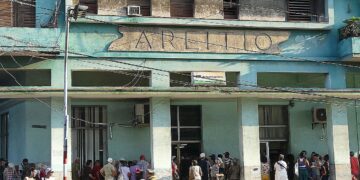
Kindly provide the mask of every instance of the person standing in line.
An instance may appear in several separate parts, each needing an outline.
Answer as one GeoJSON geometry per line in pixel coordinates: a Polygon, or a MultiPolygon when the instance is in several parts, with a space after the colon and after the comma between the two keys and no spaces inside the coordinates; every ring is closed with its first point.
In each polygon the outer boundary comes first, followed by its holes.
{"type": "Polygon", "coordinates": [[[175,180],[179,180],[180,178],[179,174],[178,167],[175,161],[176,161],[176,156],[172,156],[172,178],[175,180]]]}
{"type": "Polygon", "coordinates": [[[219,160],[220,164],[219,172],[220,174],[224,174],[225,172],[225,166],[223,160],[223,155],[222,154],[218,154],[217,159],[219,160]]]}
{"type": "Polygon", "coordinates": [[[113,159],[112,158],[108,158],[107,162],[109,162],[100,170],[100,174],[104,177],[104,180],[114,180],[114,176],[115,178],[117,174],[114,166],[112,163],[113,163],[113,159]]]}
{"type": "Polygon", "coordinates": [[[136,164],[140,167],[141,172],[142,170],[142,175],[143,179],[146,179],[147,177],[147,169],[149,168],[149,164],[146,160],[145,155],[141,155],[140,157],[140,161],[136,164]]]}
{"type": "Polygon", "coordinates": [[[22,161],[21,166],[22,174],[21,176],[23,180],[26,176],[30,176],[30,167],[29,162],[27,158],[24,158],[22,161]]]}
{"type": "Polygon", "coordinates": [[[202,177],[203,173],[200,166],[199,166],[197,161],[195,160],[193,160],[191,164],[192,164],[190,168],[189,169],[189,180],[202,180],[202,177]]]}
{"type": "Polygon", "coordinates": [[[320,158],[319,155],[320,154],[314,154],[313,157],[312,166],[311,164],[312,174],[312,180],[320,180],[320,176],[321,162],[319,158],[320,158]]]}
{"type": "Polygon", "coordinates": [[[129,163],[131,176],[131,180],[136,180],[137,178],[137,173],[141,172],[140,171],[140,167],[137,165],[137,161],[135,160],[130,162],[129,163]]]}
{"type": "Polygon", "coordinates": [[[239,160],[235,158],[233,159],[233,163],[230,167],[229,172],[229,179],[232,180],[240,180],[240,172],[241,166],[240,168],[239,160]]]}
{"type": "Polygon", "coordinates": [[[94,180],[95,178],[92,174],[92,160],[87,160],[85,165],[83,169],[82,180],[94,180]]]}
{"type": "Polygon", "coordinates": [[[119,171],[122,176],[122,179],[125,180],[129,180],[130,175],[131,176],[130,172],[130,168],[127,166],[127,162],[126,161],[124,158],[121,158],[120,161],[120,167],[118,171],[119,171]]]}
{"type": "Polygon", "coordinates": [[[275,164],[274,166],[275,172],[275,180],[288,180],[287,171],[287,165],[285,161],[284,160],[284,155],[280,154],[279,159],[275,164]]]}
{"type": "Polygon", "coordinates": [[[15,179],[15,167],[13,163],[9,163],[8,166],[9,167],[6,167],[3,173],[4,177],[4,180],[11,180],[15,179]]]}
{"type": "Polygon", "coordinates": [[[95,179],[93,180],[100,180],[101,174],[100,176],[100,171],[102,167],[101,166],[100,160],[96,160],[92,169],[92,174],[95,179]]]}
{"type": "Polygon", "coordinates": [[[200,156],[200,160],[199,158],[198,164],[201,168],[202,172],[202,180],[207,180],[209,179],[209,175],[210,163],[207,161],[205,153],[201,153],[200,156]]]}
{"type": "Polygon", "coordinates": [[[330,170],[329,155],[325,155],[323,158],[324,161],[322,166],[321,169],[321,180],[329,180],[330,174],[330,170]]]}
{"type": "Polygon", "coordinates": [[[228,180],[229,178],[229,172],[230,168],[233,164],[233,160],[230,156],[230,153],[229,152],[225,152],[224,155],[225,156],[223,160],[224,166],[225,166],[224,168],[225,174],[224,172],[225,178],[225,180],[228,180]]]}
{"type": "MultiPolygon", "coordinates": [[[[219,176],[218,178],[219,174],[220,164],[219,160],[214,157],[215,158],[211,158],[214,159],[213,162],[213,163],[210,168],[210,174],[211,180],[219,180],[219,176]]],[[[212,157],[211,155],[210,157],[212,157]]]]}
{"type": "Polygon", "coordinates": [[[261,179],[264,180],[270,180],[270,164],[268,162],[267,158],[264,156],[262,156],[261,159],[261,179]]]}
{"type": "Polygon", "coordinates": [[[350,162],[351,168],[352,180],[358,180],[359,172],[359,163],[358,158],[354,156],[354,152],[351,151],[350,154],[350,162]]]}
{"type": "Polygon", "coordinates": [[[80,180],[81,171],[80,164],[80,159],[78,158],[76,158],[72,164],[72,180],[80,180]]]}
{"type": "Polygon", "coordinates": [[[299,180],[308,180],[309,178],[308,170],[309,166],[309,163],[307,159],[306,158],[306,152],[304,151],[302,151],[299,156],[299,159],[297,161],[298,166],[299,180]]]}

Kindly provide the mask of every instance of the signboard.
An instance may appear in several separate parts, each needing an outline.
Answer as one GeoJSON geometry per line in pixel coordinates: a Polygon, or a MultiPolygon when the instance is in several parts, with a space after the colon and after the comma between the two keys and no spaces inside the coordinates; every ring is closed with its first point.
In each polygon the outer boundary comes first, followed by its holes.
{"type": "Polygon", "coordinates": [[[191,75],[192,78],[191,79],[192,85],[199,86],[204,86],[215,85],[226,86],[226,73],[224,72],[192,72],[191,75]]]}
{"type": "Polygon", "coordinates": [[[110,51],[131,51],[174,52],[192,52],[215,53],[263,53],[276,54],[280,53],[279,44],[285,41],[289,38],[290,32],[286,31],[270,31],[248,30],[237,30],[215,29],[171,28],[151,27],[120,27],[119,30],[122,35],[120,38],[111,43],[108,49],[110,51]]]}

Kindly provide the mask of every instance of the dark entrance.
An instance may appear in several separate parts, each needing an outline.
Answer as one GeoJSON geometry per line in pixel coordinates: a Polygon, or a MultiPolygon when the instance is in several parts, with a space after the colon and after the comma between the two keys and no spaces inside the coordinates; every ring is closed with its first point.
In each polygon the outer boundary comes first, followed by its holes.
{"type": "Polygon", "coordinates": [[[180,174],[181,179],[188,179],[188,172],[190,165],[192,159],[197,159],[201,151],[202,144],[201,142],[202,138],[201,123],[201,106],[185,105],[180,106],[171,106],[171,120],[172,128],[171,132],[172,140],[172,155],[176,157],[176,162],[178,166],[180,174]]]}

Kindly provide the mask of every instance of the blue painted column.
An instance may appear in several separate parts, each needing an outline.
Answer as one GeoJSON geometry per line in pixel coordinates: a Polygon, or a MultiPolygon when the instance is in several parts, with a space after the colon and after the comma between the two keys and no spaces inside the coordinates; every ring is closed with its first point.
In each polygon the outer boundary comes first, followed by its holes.
{"type": "Polygon", "coordinates": [[[330,159],[332,179],[337,180],[342,180],[351,179],[349,153],[349,139],[348,126],[347,113],[347,109],[345,105],[331,104],[327,106],[327,122],[328,146],[330,159]]]}
{"type": "Polygon", "coordinates": [[[170,86],[170,76],[168,72],[159,71],[155,70],[152,70],[151,73],[151,87],[155,89],[168,89],[170,86]]]}
{"type": "Polygon", "coordinates": [[[239,136],[240,164],[242,168],[241,173],[242,171],[242,179],[249,180],[261,180],[260,163],[260,149],[259,130],[258,107],[258,103],[256,99],[245,98],[237,99],[237,107],[239,126],[239,136]]]}
{"type": "MultiPolygon", "coordinates": [[[[62,179],[63,163],[63,137],[64,131],[63,133],[64,123],[64,116],[62,110],[64,106],[63,104],[64,102],[62,98],[51,98],[51,108],[52,106],[51,113],[51,168],[53,169],[54,173],[54,177],[57,179],[62,179]]],[[[72,171],[71,170],[71,136],[69,136],[68,145],[68,162],[67,166],[68,172],[68,176],[67,177],[72,174],[68,171],[72,171]]],[[[68,133],[71,135],[71,132],[68,133]]]]}
{"type": "Polygon", "coordinates": [[[159,179],[171,179],[172,175],[171,166],[171,127],[170,104],[170,98],[151,98],[150,101],[151,118],[150,127],[151,149],[151,157],[152,167],[154,168],[156,175],[159,179]]]}
{"type": "Polygon", "coordinates": [[[336,68],[334,68],[330,71],[329,72],[326,79],[326,83],[325,85],[327,89],[345,89],[346,87],[346,73],[345,69],[338,67],[336,68]]]}

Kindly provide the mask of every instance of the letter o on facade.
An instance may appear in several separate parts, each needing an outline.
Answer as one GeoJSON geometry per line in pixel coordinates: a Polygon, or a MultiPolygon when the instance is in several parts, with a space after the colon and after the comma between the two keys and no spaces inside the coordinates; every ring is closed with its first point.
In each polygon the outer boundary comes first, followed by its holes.
{"type": "Polygon", "coordinates": [[[271,47],[273,43],[271,38],[268,34],[264,33],[257,35],[255,39],[255,43],[256,47],[260,50],[265,51],[271,48],[271,47]]]}

